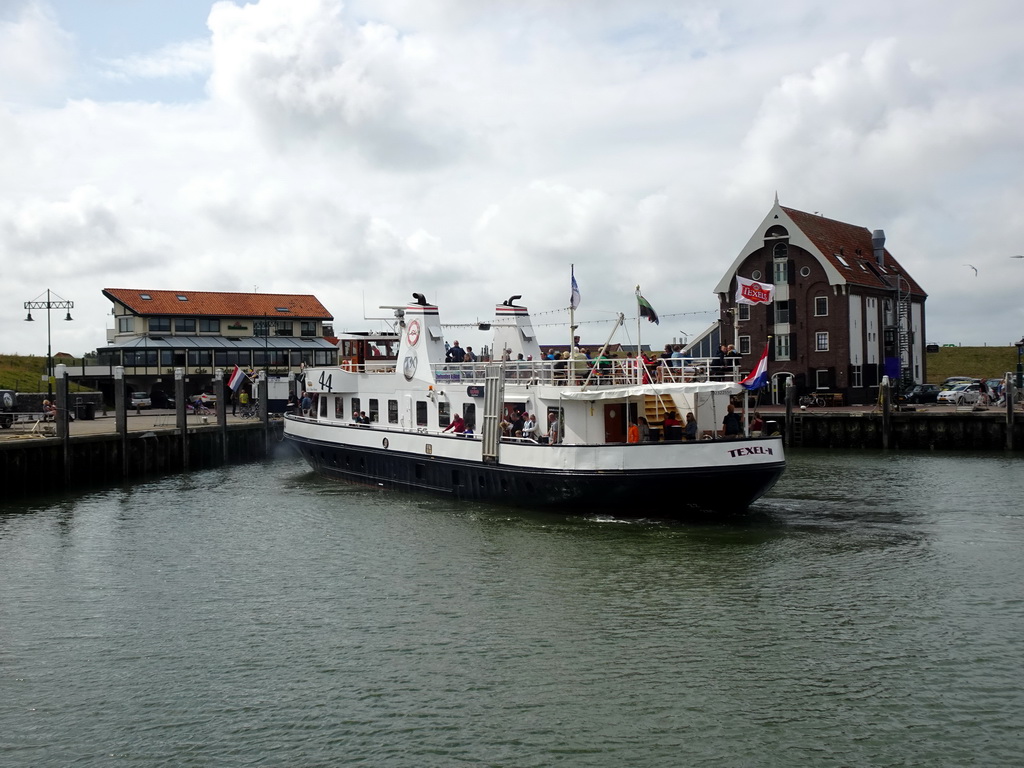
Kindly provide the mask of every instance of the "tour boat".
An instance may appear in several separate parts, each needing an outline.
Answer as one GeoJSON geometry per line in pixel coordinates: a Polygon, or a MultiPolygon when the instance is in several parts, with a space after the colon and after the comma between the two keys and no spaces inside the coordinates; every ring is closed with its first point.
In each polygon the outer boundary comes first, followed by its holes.
{"type": "Polygon", "coordinates": [[[327,477],[384,488],[426,491],[455,498],[579,512],[604,512],[631,517],[677,517],[693,510],[736,511],[745,509],[774,485],[786,467],[783,446],[779,435],[722,437],[720,431],[730,400],[746,393],[737,381],[714,381],[709,368],[690,364],[647,371],[632,358],[595,363],[576,350],[569,359],[544,360],[526,307],[515,304],[518,295],[496,306],[490,360],[454,361],[446,346],[438,307],[416,293],[412,303],[394,308],[393,331],[343,334],[339,366],[306,369],[303,380],[308,407],[285,418],[284,433],[315,471],[327,477]],[[681,440],[678,428],[661,429],[666,413],[694,414],[699,426],[698,440],[681,440]],[[533,415],[536,429],[522,428],[517,411],[533,415]]]}

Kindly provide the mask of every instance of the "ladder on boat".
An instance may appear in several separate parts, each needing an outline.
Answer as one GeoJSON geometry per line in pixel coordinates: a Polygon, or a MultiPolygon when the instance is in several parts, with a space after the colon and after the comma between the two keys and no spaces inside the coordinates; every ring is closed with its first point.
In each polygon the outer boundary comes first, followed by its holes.
{"type": "Polygon", "coordinates": [[[484,377],[484,409],[481,428],[482,450],[482,457],[485,462],[497,464],[499,451],[501,432],[500,424],[504,394],[504,367],[502,363],[490,363],[485,366],[484,377]]]}

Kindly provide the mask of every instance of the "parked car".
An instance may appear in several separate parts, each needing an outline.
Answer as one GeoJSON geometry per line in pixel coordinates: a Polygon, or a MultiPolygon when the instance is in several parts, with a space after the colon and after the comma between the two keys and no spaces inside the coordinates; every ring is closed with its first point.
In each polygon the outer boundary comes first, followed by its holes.
{"type": "Polygon", "coordinates": [[[959,384],[968,383],[973,383],[976,381],[973,377],[959,376],[953,376],[944,380],[941,386],[941,390],[943,391],[951,389],[959,384]]]}
{"type": "Polygon", "coordinates": [[[161,389],[153,389],[151,396],[152,405],[156,408],[167,409],[173,409],[175,406],[175,402],[173,398],[169,396],[161,389]]]}
{"type": "Polygon", "coordinates": [[[144,392],[132,392],[130,396],[129,407],[134,409],[149,408],[152,406],[152,401],[148,394],[144,392]]]}
{"type": "Polygon", "coordinates": [[[211,407],[215,405],[217,401],[217,396],[211,393],[204,392],[192,397],[191,400],[193,403],[198,402],[202,403],[203,405],[211,407]]]}
{"type": "Polygon", "coordinates": [[[935,403],[941,390],[940,386],[935,384],[920,384],[911,388],[902,399],[903,402],[914,404],[931,403],[935,403]]]}
{"type": "Polygon", "coordinates": [[[980,385],[975,383],[961,383],[951,389],[940,392],[937,397],[937,403],[942,404],[966,405],[979,403],[980,398],[980,385]]]}

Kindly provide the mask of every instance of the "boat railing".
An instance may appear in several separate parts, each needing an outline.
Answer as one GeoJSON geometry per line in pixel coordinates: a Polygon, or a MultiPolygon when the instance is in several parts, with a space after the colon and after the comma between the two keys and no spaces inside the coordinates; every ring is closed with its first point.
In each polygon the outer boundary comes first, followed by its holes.
{"type": "MultiPolygon", "coordinates": [[[[587,386],[622,385],[641,383],[673,383],[719,381],[739,381],[742,377],[738,359],[728,359],[724,366],[718,358],[691,358],[684,360],[656,360],[650,363],[637,363],[636,358],[608,358],[596,360],[582,358],[563,360],[515,360],[502,363],[506,383],[587,386]]],[[[434,364],[433,372],[436,383],[483,384],[487,363],[480,362],[434,364]]]]}

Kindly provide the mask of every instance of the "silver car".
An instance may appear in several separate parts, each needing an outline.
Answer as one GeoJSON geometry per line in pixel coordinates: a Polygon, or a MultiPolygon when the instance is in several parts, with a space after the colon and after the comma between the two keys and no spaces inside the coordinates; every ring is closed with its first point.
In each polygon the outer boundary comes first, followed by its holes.
{"type": "Polygon", "coordinates": [[[975,383],[963,383],[955,386],[951,389],[940,392],[937,398],[937,403],[942,404],[967,405],[972,405],[978,403],[980,399],[980,386],[975,383]]]}

